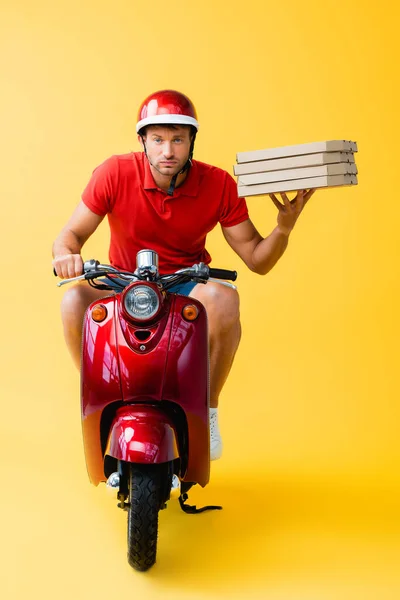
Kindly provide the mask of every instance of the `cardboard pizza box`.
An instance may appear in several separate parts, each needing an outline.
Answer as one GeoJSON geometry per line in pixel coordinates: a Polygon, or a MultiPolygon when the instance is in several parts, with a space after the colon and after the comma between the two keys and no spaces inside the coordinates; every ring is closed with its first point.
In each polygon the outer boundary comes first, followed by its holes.
{"type": "Polygon", "coordinates": [[[264,195],[270,193],[275,193],[292,191],[296,191],[301,189],[320,188],[356,185],[359,183],[356,175],[348,174],[343,175],[330,175],[292,180],[288,181],[268,183],[256,185],[238,185],[238,191],[239,197],[245,197],[259,195],[264,195]]]}
{"type": "Polygon", "coordinates": [[[328,141],[316,142],[290,146],[286,146],[247,152],[242,152],[237,154],[237,163],[245,163],[280,158],[325,152],[357,152],[358,150],[356,142],[345,140],[330,140],[328,141]]]}
{"type": "Polygon", "coordinates": [[[286,158],[265,160],[234,165],[234,174],[237,176],[247,174],[266,172],[277,170],[316,166],[327,164],[348,162],[355,163],[355,158],[352,152],[325,152],[286,158]]]}
{"type": "Polygon", "coordinates": [[[251,185],[284,181],[331,175],[337,175],[352,174],[356,175],[358,171],[355,163],[334,163],[336,164],[331,164],[312,167],[301,168],[267,172],[268,173],[260,173],[245,175],[238,176],[238,185],[251,185]]]}

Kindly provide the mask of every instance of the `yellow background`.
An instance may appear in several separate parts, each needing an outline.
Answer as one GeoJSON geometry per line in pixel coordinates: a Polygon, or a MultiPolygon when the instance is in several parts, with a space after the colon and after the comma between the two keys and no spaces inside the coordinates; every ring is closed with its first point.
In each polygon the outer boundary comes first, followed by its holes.
{"type": "MultiPolygon", "coordinates": [[[[399,597],[399,418],[398,399],[399,279],[397,170],[398,156],[398,97],[395,87],[399,57],[396,4],[384,0],[377,4],[284,0],[277,2],[172,1],[39,0],[1,3],[0,51],[2,324],[1,365],[1,585],[3,598],[194,598],[265,598],[276,600],[386,599],[399,597]],[[134,129],[137,107],[147,94],[166,87],[180,89],[195,101],[201,125],[194,157],[232,172],[236,151],[340,138],[358,141],[359,186],[317,191],[297,223],[285,255],[271,273],[263,278],[248,272],[216,229],[207,241],[215,266],[238,269],[244,333],[234,369],[221,398],[220,420],[225,447],[223,460],[213,464],[211,485],[190,495],[195,503],[222,503],[224,511],[189,517],[178,510],[176,498],[161,515],[158,563],[148,574],[132,573],[126,561],[125,518],[103,487],[92,488],[86,476],[80,430],[78,377],[64,345],[59,314],[62,293],[51,274],[51,243],[75,207],[94,167],[112,154],[138,150],[134,129]]],[[[264,236],[275,227],[276,210],[267,196],[248,199],[251,218],[264,236]]],[[[84,249],[84,256],[107,260],[108,233],[105,221],[84,249]]]]}

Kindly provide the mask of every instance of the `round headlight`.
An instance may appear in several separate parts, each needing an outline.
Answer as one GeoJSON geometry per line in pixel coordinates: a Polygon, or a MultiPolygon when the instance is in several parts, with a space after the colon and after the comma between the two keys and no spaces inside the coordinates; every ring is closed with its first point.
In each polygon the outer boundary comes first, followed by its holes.
{"type": "Polygon", "coordinates": [[[124,298],[124,306],[129,315],[133,318],[139,320],[147,320],[152,318],[157,313],[160,304],[159,297],[155,290],[149,286],[143,285],[137,285],[128,290],[124,298]]]}

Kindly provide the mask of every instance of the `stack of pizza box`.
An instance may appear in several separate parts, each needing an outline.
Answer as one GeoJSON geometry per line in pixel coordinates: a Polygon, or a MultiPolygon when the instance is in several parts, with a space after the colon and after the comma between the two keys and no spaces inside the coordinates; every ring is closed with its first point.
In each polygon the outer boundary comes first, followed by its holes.
{"type": "Polygon", "coordinates": [[[304,189],[356,185],[358,181],[354,153],[358,151],[356,142],[345,140],[331,140],[327,141],[238,153],[234,172],[238,179],[238,195],[242,197],[279,192],[294,191],[304,189]]]}

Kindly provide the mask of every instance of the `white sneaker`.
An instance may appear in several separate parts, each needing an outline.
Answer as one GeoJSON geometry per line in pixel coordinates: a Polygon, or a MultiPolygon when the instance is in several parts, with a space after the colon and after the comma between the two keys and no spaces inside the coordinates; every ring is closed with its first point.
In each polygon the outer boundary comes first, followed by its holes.
{"type": "Polygon", "coordinates": [[[171,490],[174,490],[179,488],[180,486],[180,481],[177,475],[175,474],[174,474],[172,479],[172,483],[171,490]]]}
{"type": "Polygon", "coordinates": [[[209,408],[210,430],[210,460],[216,460],[220,458],[222,454],[222,441],[219,430],[218,423],[218,413],[216,408],[209,408]]]}

